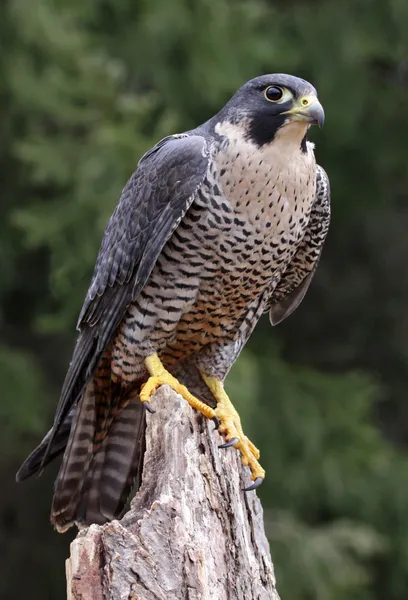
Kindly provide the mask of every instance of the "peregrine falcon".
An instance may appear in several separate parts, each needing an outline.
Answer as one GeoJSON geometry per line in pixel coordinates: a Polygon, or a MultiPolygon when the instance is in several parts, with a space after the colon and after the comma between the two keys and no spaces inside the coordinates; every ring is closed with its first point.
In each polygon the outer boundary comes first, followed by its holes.
{"type": "Polygon", "coordinates": [[[283,74],[269,74],[251,80],[241,87],[216,115],[195,129],[166,137],[144,155],[125,187],[106,229],[91,282],[78,322],[79,335],[63,387],[53,426],[18,471],[18,482],[38,472],[55,457],[64,453],[55,488],[50,520],[60,532],[75,524],[103,523],[121,515],[138,472],[143,451],[145,408],[152,410],[149,399],[157,388],[166,383],[206,418],[213,419],[227,446],[235,446],[251,473],[252,484],[246,490],[256,489],[266,474],[258,461],[259,451],[243,432],[240,418],[224,388],[225,377],[246,343],[261,315],[267,311],[274,326],[293,312],[304,297],[316,269],[330,222],[330,194],[327,173],[315,163],[314,145],[307,140],[311,124],[324,125],[324,112],[314,87],[303,79],[283,74]],[[193,393],[188,377],[182,380],[177,374],[182,364],[199,373],[200,382],[210,394],[210,401],[193,393]]]}

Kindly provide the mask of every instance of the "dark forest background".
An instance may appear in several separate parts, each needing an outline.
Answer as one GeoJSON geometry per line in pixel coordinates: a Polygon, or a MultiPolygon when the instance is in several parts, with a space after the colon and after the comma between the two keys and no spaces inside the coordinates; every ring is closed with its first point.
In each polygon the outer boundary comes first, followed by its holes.
{"type": "Polygon", "coordinates": [[[17,486],[13,477],[20,462],[49,427],[76,335],[75,324],[91,275],[101,235],[123,187],[143,152],[165,135],[191,128],[213,115],[245,80],[266,72],[287,72],[309,79],[317,87],[328,118],[324,130],[312,132],[318,159],[331,176],[333,202],[333,223],[317,275],[301,309],[275,330],[263,319],[228,379],[229,392],[240,408],[246,430],[260,448],[267,478],[261,492],[280,594],[284,600],[406,600],[408,588],[408,276],[408,1],[402,0],[6,0],[0,4],[0,401],[0,599],[64,599],[64,563],[71,535],[60,536],[52,530],[48,518],[55,469],[35,481],[17,486]]]}

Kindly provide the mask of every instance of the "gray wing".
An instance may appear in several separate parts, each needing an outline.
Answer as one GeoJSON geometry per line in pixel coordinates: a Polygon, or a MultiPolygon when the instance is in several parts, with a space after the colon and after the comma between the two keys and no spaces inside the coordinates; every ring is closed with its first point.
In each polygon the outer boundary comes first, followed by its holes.
{"type": "Polygon", "coordinates": [[[276,325],[285,319],[299,306],[307,291],[316,270],[327,234],[330,222],[330,187],[327,174],[321,166],[316,167],[316,195],[307,230],[302,241],[291,262],[273,293],[269,304],[270,320],[272,325],[276,325]]]}
{"type": "Polygon", "coordinates": [[[63,387],[50,438],[50,445],[58,429],[89,379],[98,361],[129,306],[141,292],[164,246],[192,203],[196,193],[204,178],[209,160],[207,144],[203,136],[182,134],[165,138],[145,154],[139,162],[138,167],[123,190],[120,200],[107,226],[96,263],[92,281],[79,317],[78,326],[80,333],[63,387]]]}

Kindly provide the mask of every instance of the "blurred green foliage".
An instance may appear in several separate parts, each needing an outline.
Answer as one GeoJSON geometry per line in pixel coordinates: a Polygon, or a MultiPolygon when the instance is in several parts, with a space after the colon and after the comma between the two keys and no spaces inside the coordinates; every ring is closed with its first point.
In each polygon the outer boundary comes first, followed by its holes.
{"type": "Polygon", "coordinates": [[[302,307],[282,326],[272,329],[264,319],[229,377],[228,386],[241,411],[246,428],[261,449],[268,476],[261,492],[280,594],[290,600],[405,600],[408,587],[408,405],[405,392],[408,362],[408,280],[406,276],[408,209],[408,3],[404,0],[88,0],[15,0],[0,4],[0,164],[3,182],[0,206],[0,378],[2,387],[0,457],[3,492],[0,499],[1,598],[64,598],[64,565],[69,539],[53,533],[47,519],[55,472],[18,488],[12,479],[19,462],[49,425],[75,337],[75,323],[90,277],[103,229],[125,183],[143,152],[164,135],[193,127],[211,116],[245,80],[266,72],[290,72],[315,83],[328,118],[324,131],[314,133],[318,159],[330,174],[333,195],[333,224],[316,279],[302,307]]]}

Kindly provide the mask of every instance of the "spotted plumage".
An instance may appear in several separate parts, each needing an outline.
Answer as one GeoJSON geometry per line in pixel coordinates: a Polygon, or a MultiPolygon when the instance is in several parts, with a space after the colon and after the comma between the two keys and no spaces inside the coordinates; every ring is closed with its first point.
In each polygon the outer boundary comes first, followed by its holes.
{"type": "Polygon", "coordinates": [[[328,176],[315,162],[313,145],[306,140],[310,124],[323,121],[323,112],[313,87],[303,80],[285,75],[266,75],[246,83],[217,115],[193,131],[166,138],[144,155],[126,187],[105,232],[91,285],[78,321],[80,334],[62,392],[53,427],[19,471],[19,480],[37,472],[55,456],[65,450],[56,485],[51,519],[61,532],[74,523],[104,522],[120,515],[139,469],[143,451],[144,412],[139,398],[149,401],[151,391],[184,364],[198,371],[210,391],[212,408],[207,411],[221,422],[220,431],[239,449],[255,480],[262,480],[264,473],[257,461],[259,453],[244,435],[238,417],[221,384],[263,312],[269,311],[272,324],[280,322],[296,308],[305,294],[318,262],[330,220],[328,176]]]}

